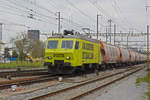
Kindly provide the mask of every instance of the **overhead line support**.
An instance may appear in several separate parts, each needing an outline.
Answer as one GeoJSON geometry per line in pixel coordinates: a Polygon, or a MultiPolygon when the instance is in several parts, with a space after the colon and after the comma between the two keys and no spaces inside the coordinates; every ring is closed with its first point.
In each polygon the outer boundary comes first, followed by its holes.
{"type": "Polygon", "coordinates": [[[55,19],[58,19],[58,34],[60,34],[61,23],[61,19],[64,19],[60,17],[60,12],[56,12],[58,13],[58,18],[55,19]]]}
{"type": "Polygon", "coordinates": [[[97,15],[97,38],[98,40],[99,30],[99,16],[103,16],[98,14],[97,15]]]}

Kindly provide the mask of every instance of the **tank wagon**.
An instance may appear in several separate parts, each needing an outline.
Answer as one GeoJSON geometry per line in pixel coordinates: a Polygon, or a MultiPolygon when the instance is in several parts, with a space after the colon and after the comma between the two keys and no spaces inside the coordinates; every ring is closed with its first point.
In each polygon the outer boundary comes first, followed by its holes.
{"type": "Polygon", "coordinates": [[[145,57],[148,57],[144,54],[141,54],[137,52],[123,48],[109,44],[105,43],[101,41],[100,40],[101,51],[100,51],[102,54],[102,62],[101,67],[116,67],[120,66],[133,65],[143,63],[145,63],[147,58],[145,57]]]}
{"type": "Polygon", "coordinates": [[[146,55],[123,48],[122,48],[108,44],[98,40],[89,38],[85,36],[81,35],[56,35],[58,36],[53,36],[48,38],[47,40],[45,52],[45,61],[44,65],[48,67],[48,71],[51,73],[63,74],[67,73],[72,73],[77,71],[96,70],[103,68],[111,67],[115,67],[120,66],[137,64],[146,62],[146,55]]]}

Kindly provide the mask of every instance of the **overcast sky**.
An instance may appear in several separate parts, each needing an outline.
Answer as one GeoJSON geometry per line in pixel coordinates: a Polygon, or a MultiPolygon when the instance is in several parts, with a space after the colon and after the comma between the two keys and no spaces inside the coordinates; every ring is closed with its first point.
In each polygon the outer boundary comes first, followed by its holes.
{"type": "MultiPolygon", "coordinates": [[[[0,0],[0,22],[3,23],[3,41],[8,42],[12,38],[16,37],[17,34],[21,32],[27,31],[29,29],[38,29],[43,33],[57,32],[58,22],[56,18],[57,18],[58,14],[57,12],[61,12],[61,32],[65,29],[73,29],[81,32],[82,27],[83,28],[89,28],[95,32],[96,32],[96,14],[103,15],[99,17],[99,22],[100,26],[99,28],[100,32],[105,32],[106,25],[107,27],[108,25],[108,20],[112,18],[112,24],[116,24],[117,26],[117,31],[127,32],[130,30],[129,29],[139,33],[142,32],[146,32],[146,25],[150,19],[150,18],[145,16],[149,16],[146,12],[145,6],[150,4],[150,0],[149,1],[143,0],[0,0]],[[30,18],[32,13],[32,17],[34,18],[30,18]]],[[[150,9],[149,7],[148,13],[150,13],[150,9]]]]}

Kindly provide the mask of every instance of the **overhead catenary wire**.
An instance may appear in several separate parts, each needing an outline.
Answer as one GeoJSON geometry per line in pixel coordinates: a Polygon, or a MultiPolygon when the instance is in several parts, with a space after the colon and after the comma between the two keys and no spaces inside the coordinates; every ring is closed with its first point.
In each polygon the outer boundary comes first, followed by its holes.
{"type": "MultiPolygon", "coordinates": [[[[35,16],[43,16],[47,18],[50,18],[55,19],[55,17],[53,17],[39,13],[38,13],[33,10],[31,11],[35,12],[35,16]]],[[[38,5],[38,7],[39,7],[47,11],[49,11],[49,10],[38,5]]],[[[19,5],[18,4],[11,1],[11,3],[15,4],[17,6],[21,6],[19,5]]],[[[23,6],[25,9],[30,10],[30,9],[24,6],[23,6]]],[[[32,4],[34,3],[30,2],[28,2],[32,4]]],[[[53,13],[54,15],[54,12],[50,12],[53,13]]],[[[6,0],[8,1],[10,0],[6,0]]],[[[36,6],[36,5],[35,4],[35,6],[36,6]]],[[[67,19],[66,20],[67,22],[67,19]]],[[[39,21],[40,21],[40,20],[39,19],[39,21]]],[[[53,24],[54,24],[54,23],[53,22],[53,24]]],[[[74,22],[74,24],[75,24],[75,23],[74,22]]],[[[56,25],[56,24],[55,23],[55,25],[56,25]]],[[[77,26],[77,25],[76,24],[76,26],[77,26]]]]}
{"type": "MultiPolygon", "coordinates": [[[[128,30],[130,28],[128,27],[127,26],[131,25],[129,24],[127,24],[126,27],[126,28],[125,29],[125,25],[121,26],[123,25],[117,23],[119,22],[115,21],[117,20],[115,19],[104,9],[103,8],[100,4],[101,3],[97,3],[100,1],[95,2],[91,0],[88,0],[89,2],[90,3],[101,12],[106,20],[110,19],[114,20],[112,21],[120,26],[119,27],[124,30],[128,30]]],[[[125,19],[121,20],[123,19],[119,16],[121,15],[118,16],[122,19],[120,19],[122,23],[126,23],[127,22],[123,20],[125,19]]],[[[109,1],[112,2],[112,1],[113,0],[109,1]]],[[[115,1],[115,3],[116,3],[116,2],[115,1]]],[[[115,9],[116,11],[116,8],[115,9]]],[[[117,9],[118,9],[118,8],[117,7],[117,9]]],[[[119,9],[120,11],[120,8],[119,9]]],[[[117,12],[118,14],[118,11],[117,12]]],[[[137,29],[136,28],[136,30],[137,30],[137,29]]]]}
{"type": "MultiPolygon", "coordinates": [[[[126,27],[128,27],[128,30],[131,26],[133,29],[133,25],[130,23],[129,23],[127,19],[121,16],[122,12],[118,4],[118,1],[116,0],[112,0],[114,1],[114,5],[112,5],[116,12],[121,22],[125,24],[126,27]]],[[[136,28],[134,28],[135,30],[139,31],[143,32],[142,31],[136,28]]]]}
{"type": "MultiPolygon", "coordinates": [[[[29,14],[29,11],[31,11],[32,12],[35,13],[34,15],[40,15],[40,16],[43,16],[49,18],[55,19],[55,17],[49,16],[48,15],[44,15],[44,14],[34,11],[34,10],[23,5],[23,6],[19,4],[17,4],[16,2],[12,2],[13,1],[7,0],[9,2],[19,7],[22,7],[22,8],[26,9],[26,10],[22,10],[20,8],[17,8],[19,10],[23,11],[29,14]],[[27,11],[26,11],[27,10],[27,11]]],[[[15,0],[16,1],[16,0],[15,0]]]]}
{"type": "MultiPolygon", "coordinates": [[[[41,22],[45,22],[45,23],[53,24],[53,25],[57,25],[55,23],[49,21],[49,22],[43,20],[44,18],[40,19],[41,18],[41,16],[47,17],[47,18],[49,17],[50,18],[49,16],[43,15],[41,14],[38,15],[37,13],[35,16],[40,17],[40,18],[32,18],[33,20],[41,21],[41,22]]],[[[14,14],[13,12],[10,12],[10,9],[9,12],[5,10],[5,11],[1,11],[1,12],[7,13],[7,14],[14,15],[14,16],[20,16],[20,17],[28,18],[30,17],[28,13],[24,15],[24,14],[21,15],[21,14],[19,14],[15,12],[14,14]]],[[[46,19],[46,20],[49,20],[49,19],[46,19]]],[[[19,10],[20,10],[20,9],[19,10]]],[[[11,10],[12,11],[12,10],[11,10]]],[[[52,18],[52,17],[51,18],[52,18]]]]}
{"type": "MultiPolygon", "coordinates": [[[[35,7],[48,12],[48,14],[43,14],[39,11],[40,12],[35,11],[35,9],[32,9],[32,11],[34,14],[35,18],[33,18],[33,20],[37,20],[42,21],[47,23],[48,22],[52,23],[51,22],[50,20],[55,21],[56,21],[55,16],[55,12],[54,12],[49,9],[45,7],[40,5],[41,4],[35,4],[32,2],[30,1],[32,0],[23,0],[24,2],[28,2],[27,3],[32,5],[35,6],[35,7]],[[53,15],[53,17],[49,15],[49,14],[53,15]]],[[[18,9],[18,13],[20,11],[21,13],[21,10],[19,10],[20,9],[24,10],[26,12],[23,14],[27,15],[31,13],[28,12],[31,10],[30,6],[28,7],[20,3],[18,3],[22,1],[14,0],[5,0],[11,4],[15,5],[20,8],[18,9]]],[[[70,6],[71,6],[75,9],[82,15],[92,21],[93,21],[94,24],[94,20],[97,18],[91,18],[91,16],[83,11],[82,10],[82,9],[72,2],[70,1],[72,0],[64,0],[67,1],[71,2],[70,6]]],[[[80,27],[89,26],[91,25],[86,25],[82,23],[78,23],[78,22],[73,21],[69,24],[73,24],[75,26],[80,27]]],[[[107,14],[103,14],[105,18],[106,21],[106,19],[105,15],[111,16],[108,14],[110,13],[107,13],[105,9],[101,8],[103,9],[99,11],[101,11],[107,14]]],[[[65,19],[64,20],[64,21],[69,22],[67,18],[65,19]]],[[[102,27],[106,27],[106,22],[104,26],[103,24],[102,27]]],[[[121,26],[119,27],[123,27],[125,26],[121,26]]],[[[89,0],[89,1],[93,2],[90,0],[89,0]]],[[[124,30],[126,29],[124,28],[123,28],[124,30]]],[[[117,6],[116,9],[118,8],[117,6]]],[[[115,19],[114,22],[115,24],[115,19]]],[[[98,5],[97,7],[99,7],[98,5]]]]}
{"type": "Polygon", "coordinates": [[[70,0],[66,0],[66,2],[72,6],[74,8],[80,12],[83,16],[88,17],[88,19],[92,20],[93,21],[97,21],[92,18],[87,14],[74,5],[70,0]]]}
{"type": "MultiPolygon", "coordinates": [[[[31,9],[27,8],[27,7],[18,4],[18,3],[9,0],[6,0],[6,1],[9,1],[11,3],[17,6],[22,7],[28,10],[31,10],[31,9]]],[[[33,9],[32,12],[35,13],[34,16],[43,16],[48,18],[52,18],[51,16],[48,16],[43,14],[40,14],[34,11],[33,9]]],[[[41,21],[41,20],[33,18],[34,20],[38,20],[41,21]]],[[[46,8],[44,10],[46,10],[46,8]]],[[[48,9],[47,11],[49,11],[48,9]]],[[[76,26],[78,25],[76,24],[76,26]]],[[[75,22],[74,25],[75,25],[75,22]]],[[[16,1],[16,0],[15,0],[16,1]]],[[[31,2],[30,3],[31,3],[31,2]]],[[[33,3],[32,3],[33,4],[33,3]]],[[[43,9],[43,8],[42,8],[43,9]]],[[[25,16],[24,16],[25,17],[25,16]]],[[[54,19],[54,18],[53,18],[54,19]]],[[[66,20],[67,21],[67,20],[66,20]]]]}
{"type": "MultiPolygon", "coordinates": [[[[69,0],[65,0],[70,6],[71,4],[71,8],[72,7],[78,11],[81,15],[87,18],[94,23],[93,24],[97,23],[96,22],[96,17],[90,18],[92,17],[88,15],[90,14],[87,14],[78,7],[74,5],[76,4],[73,3],[69,0]]],[[[100,22],[101,27],[105,27],[107,25],[105,25],[101,23],[100,22]]],[[[84,18],[84,20],[85,20],[85,19],[84,18]]],[[[88,24],[87,23],[87,25],[88,25],[88,24]]],[[[89,26],[90,26],[90,25],[89,24],[89,26]]]]}

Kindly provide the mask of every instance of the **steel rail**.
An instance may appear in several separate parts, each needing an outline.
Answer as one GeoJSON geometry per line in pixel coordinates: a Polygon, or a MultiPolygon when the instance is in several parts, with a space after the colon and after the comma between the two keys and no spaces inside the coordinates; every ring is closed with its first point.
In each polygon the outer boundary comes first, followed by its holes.
{"type": "Polygon", "coordinates": [[[0,72],[0,77],[2,78],[6,78],[7,76],[14,77],[26,76],[30,76],[33,75],[31,76],[36,75],[40,75],[38,74],[44,75],[44,73],[47,74],[48,74],[48,73],[46,69],[39,69],[37,70],[28,70],[14,71],[8,71],[0,72]]]}
{"type": "MultiPolygon", "coordinates": [[[[124,78],[126,77],[121,76],[123,77],[116,78],[118,79],[112,80],[112,81],[107,83],[103,85],[88,91],[81,94],[70,99],[71,100],[78,100],[88,95],[89,94],[90,94],[99,90],[105,87],[114,83],[123,79],[124,78]]],[[[137,72],[141,70],[142,69],[144,69],[142,68],[140,69],[138,69],[126,75],[127,76],[133,75],[132,74],[137,72]]]]}
{"type": "MultiPolygon", "coordinates": [[[[128,69],[124,71],[119,72],[114,74],[104,76],[93,80],[91,80],[87,82],[83,82],[80,84],[69,87],[55,91],[47,94],[43,95],[33,98],[29,99],[32,100],[41,100],[48,97],[56,95],[60,93],[64,92],[77,88],[91,83],[105,79],[113,76],[127,72],[131,70],[133,70],[133,67],[132,69],[128,69]]],[[[134,67],[134,69],[135,69],[135,68],[134,67]]]]}
{"type": "Polygon", "coordinates": [[[44,82],[51,80],[57,79],[58,77],[54,75],[46,75],[42,76],[38,76],[30,78],[26,78],[13,80],[7,81],[1,81],[0,84],[0,89],[5,89],[9,88],[13,85],[17,85],[18,86],[23,85],[27,85],[35,83],[44,82]]]}

